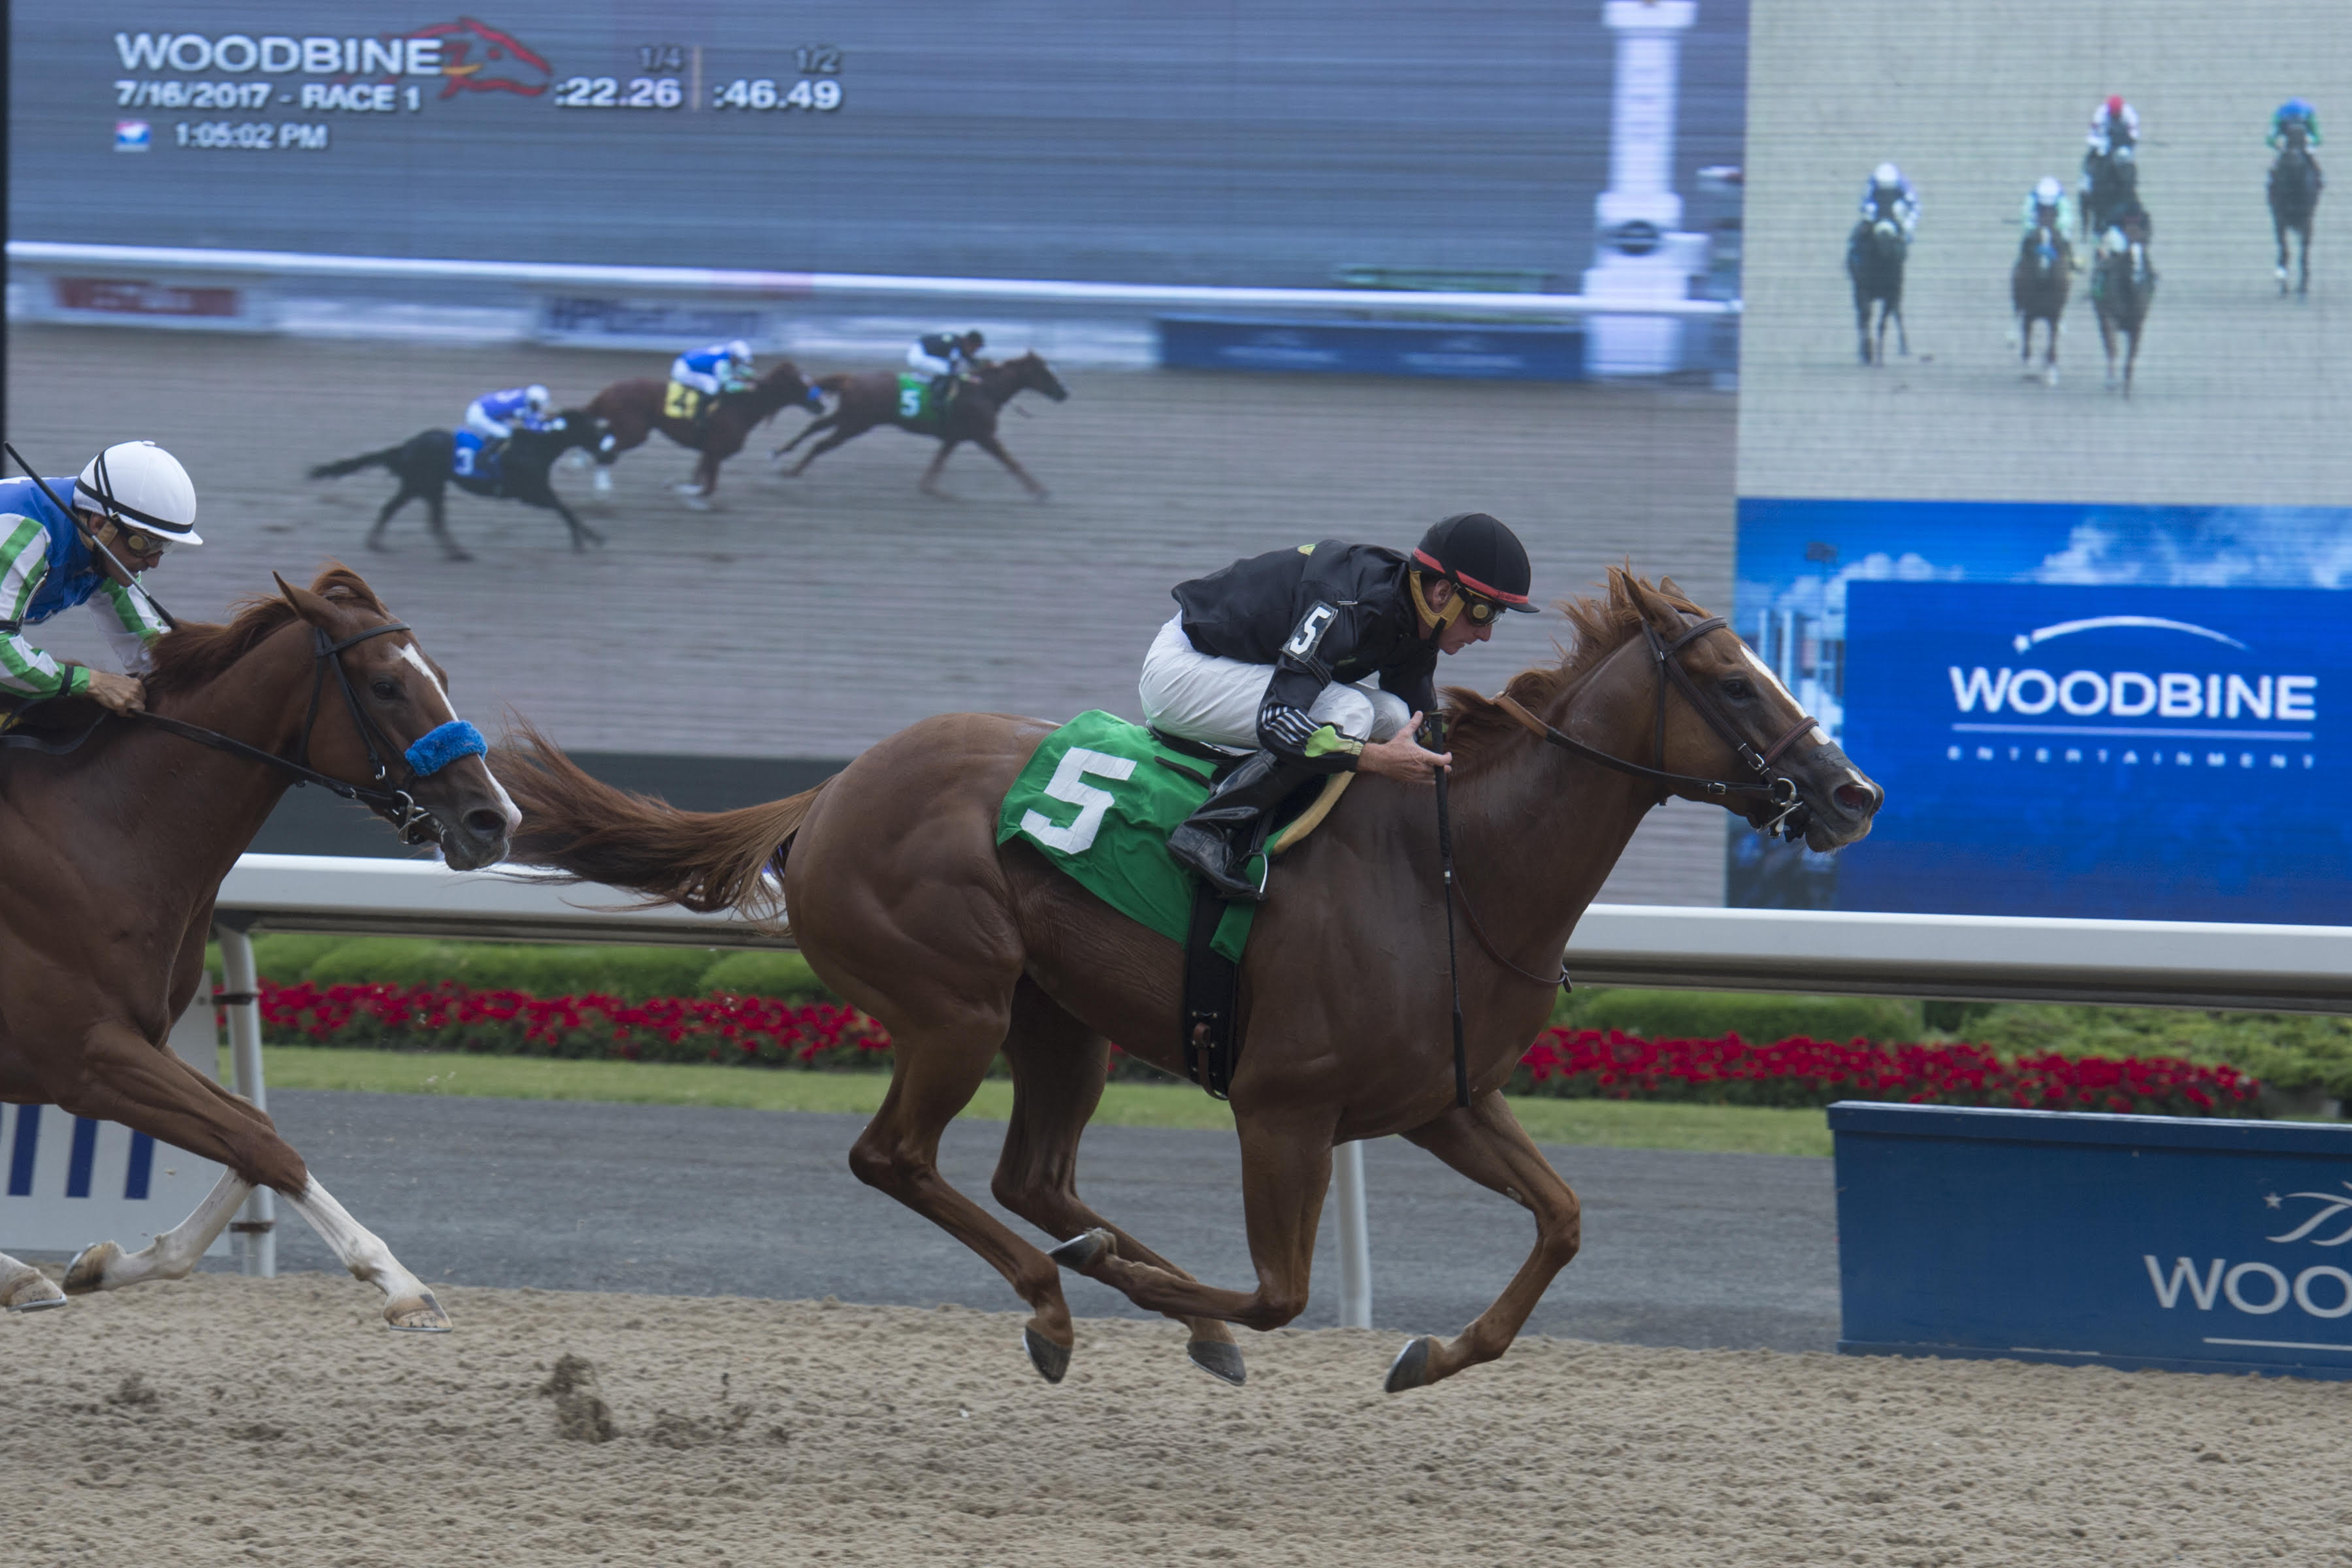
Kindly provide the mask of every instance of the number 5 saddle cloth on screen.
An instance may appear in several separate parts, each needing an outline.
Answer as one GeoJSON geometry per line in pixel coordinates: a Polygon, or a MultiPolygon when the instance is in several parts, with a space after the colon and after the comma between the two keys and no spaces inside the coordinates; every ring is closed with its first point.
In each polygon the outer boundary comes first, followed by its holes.
{"type": "MultiPolygon", "coordinates": [[[[1161,742],[1143,726],[1093,710],[1060,727],[1043,742],[1010,789],[1001,808],[997,842],[1022,837],[1110,907],[1181,945],[1186,940],[1195,891],[1193,877],[1167,855],[1166,837],[1207,797],[1213,764],[1161,742]]],[[[1256,907],[1246,903],[1225,906],[1210,947],[1229,961],[1239,962],[1256,907]]],[[[1297,842],[1324,815],[1337,792],[1328,784],[1276,841],[1277,852],[1297,842]]]]}

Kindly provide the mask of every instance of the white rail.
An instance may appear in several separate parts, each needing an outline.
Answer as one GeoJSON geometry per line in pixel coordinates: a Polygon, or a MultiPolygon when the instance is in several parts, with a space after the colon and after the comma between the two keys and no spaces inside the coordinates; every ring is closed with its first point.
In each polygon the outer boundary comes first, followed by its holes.
{"type": "MultiPolygon", "coordinates": [[[[1567,952],[1570,967],[1583,983],[1997,999],[2054,1000],[2318,1012],[2352,1011],[2352,928],[1595,905],[1589,910],[1567,952]]],[[[252,964],[243,931],[289,931],[773,948],[790,943],[741,920],[664,907],[632,908],[626,894],[522,873],[456,873],[434,862],[247,854],[225,882],[216,903],[234,989],[251,989],[252,964]]],[[[1333,1165],[1344,1327],[1370,1325],[1370,1236],[1360,1145],[1338,1150],[1333,1165]]],[[[231,1009],[240,1087],[260,1099],[257,1003],[231,1009]]],[[[268,1271],[268,1230],[255,1231],[247,1267],[268,1271]]]]}
{"type": "Polygon", "coordinates": [[[1349,310],[1393,314],[1471,312],[1545,320],[1597,315],[1700,318],[1738,314],[1740,302],[1706,300],[1598,300],[1580,295],[1444,291],[1227,287],[491,261],[13,240],[5,247],[11,264],[251,277],[495,283],[525,288],[600,289],[663,293],[744,295],[778,299],[856,297],[1149,308],[1349,310]]]}

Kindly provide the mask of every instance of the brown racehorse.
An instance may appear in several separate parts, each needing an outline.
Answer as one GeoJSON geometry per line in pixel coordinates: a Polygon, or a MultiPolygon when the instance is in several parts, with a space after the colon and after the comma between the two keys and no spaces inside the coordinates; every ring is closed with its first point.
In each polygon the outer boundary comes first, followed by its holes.
{"type": "Polygon", "coordinates": [[[2145,211],[2135,207],[2117,215],[2106,238],[2102,238],[2093,265],[2091,291],[2106,357],[2108,390],[2130,397],[2137,358],[2143,340],[2145,322],[2158,279],[2149,258],[2150,221],[2145,211]],[[2120,377],[2118,374],[2118,337],[2123,340],[2120,377]]]}
{"type": "MultiPolygon", "coordinates": [[[[997,1268],[1034,1310],[1024,1337],[1040,1373],[1058,1381],[1075,1342],[1057,1261],[1189,1325],[1194,1362],[1235,1383],[1244,1368],[1227,1323],[1272,1330],[1302,1311],[1334,1142],[1399,1133],[1533,1213],[1537,1245],[1499,1300],[1453,1342],[1414,1339],[1390,1371],[1391,1391],[1434,1382],[1503,1353],[1580,1239],[1579,1203],[1517,1124],[1500,1091],[1554,1005],[1559,955],[1660,788],[1541,741],[1500,703],[1454,690],[1454,840],[1465,928],[1461,974],[1471,1105],[1454,1106],[1444,902],[1432,794],[1366,775],[1318,833],[1288,854],[1256,921],[1241,973],[1243,1049],[1230,1092],[1241,1146],[1254,1291],[1206,1286],[1090,1210],[1074,1185],[1078,1140],[1103,1091],[1109,1041],[1181,1074],[1179,947],[1109,910],[1020,840],[995,842],[1001,800],[1052,724],[993,714],[937,716],[876,744],[816,791],[715,816],[687,813],[597,784],[535,734],[499,765],[525,811],[517,858],[692,907],[789,920],[811,966],[840,996],[882,1021],[896,1042],[892,1085],[849,1157],[854,1173],[946,1228],[997,1268]],[[1063,1244],[1049,1255],[948,1184],[936,1164],[941,1133],[1003,1052],[1013,1075],[1014,1108],[992,1191],[1000,1203],[1063,1244]]],[[[1824,852],[1864,837],[1883,798],[1732,633],[1704,630],[1673,655],[1715,717],[1673,695],[1658,746],[1660,647],[1685,637],[1698,611],[1673,588],[1612,571],[1608,598],[1565,607],[1578,636],[1573,654],[1513,679],[1507,696],[1588,747],[1689,776],[1675,792],[1704,799],[1706,780],[1756,780],[1759,753],[1797,795],[1743,808],[1759,826],[1786,809],[1809,846],[1824,852]]]]}
{"type": "MultiPolygon", "coordinates": [[[[256,1184],[276,1189],[313,1226],[352,1273],[383,1291],[385,1319],[396,1328],[437,1331],[449,1325],[433,1293],[323,1190],[265,1115],[173,1056],[165,1037],[198,989],[217,888],[292,780],[289,771],[143,721],[106,719],[64,755],[0,750],[0,1100],[116,1121],[228,1169],[190,1218],[133,1254],[107,1241],[85,1249],[68,1268],[64,1289],[72,1294],[186,1275],[256,1184]]],[[[517,816],[480,755],[463,755],[420,776],[405,752],[422,737],[455,721],[442,676],[355,573],[332,566],[312,586],[247,603],[227,626],[184,624],[157,641],[145,689],[150,711],[327,774],[424,808],[450,866],[469,869],[501,858],[517,816]]],[[[0,1304],[16,1312],[66,1304],[57,1286],[21,1262],[0,1255],[0,1304]]]]}
{"type": "Polygon", "coordinates": [[[2068,298],[2074,264],[2070,245],[2058,231],[2054,218],[2039,223],[2033,232],[2024,237],[2011,272],[2012,305],[2018,320],[2021,355],[2031,378],[2031,353],[2035,322],[2048,325],[2043,381],[2053,388],[2058,383],[2056,355],[2061,319],[2068,298]]]}
{"type": "Polygon", "coordinates": [[[754,428],[787,406],[801,405],[814,414],[822,409],[822,398],[792,361],[779,361],[749,389],[722,396],[699,420],[677,417],[664,411],[670,383],[657,378],[633,378],[609,384],[589,403],[589,411],[607,422],[611,436],[597,450],[595,487],[601,492],[611,489],[609,465],[623,453],[642,445],[656,430],[700,455],[692,479],[677,486],[694,510],[707,510],[722,462],[740,450],[754,428]]]}
{"type": "Polygon", "coordinates": [[[787,472],[800,476],[816,458],[885,423],[940,441],[940,448],[919,480],[925,494],[949,500],[936,481],[956,447],[969,440],[995,458],[1039,500],[1048,493],[1004,448],[995,435],[1002,407],[1023,390],[1034,390],[1059,403],[1069,394],[1041,356],[1034,353],[977,369],[954,395],[943,419],[904,413],[898,373],[880,372],[820,377],[817,386],[839,399],[831,413],[812,422],[772,455],[779,458],[821,430],[827,437],[787,472]]]}

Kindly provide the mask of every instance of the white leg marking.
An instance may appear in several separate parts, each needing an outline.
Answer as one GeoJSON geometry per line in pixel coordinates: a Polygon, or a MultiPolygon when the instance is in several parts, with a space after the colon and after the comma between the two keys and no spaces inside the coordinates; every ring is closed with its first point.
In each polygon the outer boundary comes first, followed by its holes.
{"type": "Polygon", "coordinates": [[[386,1316],[397,1327],[446,1329],[447,1321],[427,1287],[398,1262],[383,1241],[358,1223],[313,1177],[299,1194],[287,1198],[354,1277],[376,1286],[387,1297],[386,1316]]]}
{"type": "MultiPolygon", "coordinates": [[[[232,1219],[252,1187],[233,1173],[226,1173],[188,1217],[173,1229],[158,1234],[148,1247],[137,1252],[106,1258],[96,1280],[74,1282],[76,1289],[110,1290],[156,1279],[184,1279],[232,1219]]],[[[100,1248],[93,1247],[76,1258],[71,1274],[80,1274],[84,1257],[96,1263],[100,1248]]]]}

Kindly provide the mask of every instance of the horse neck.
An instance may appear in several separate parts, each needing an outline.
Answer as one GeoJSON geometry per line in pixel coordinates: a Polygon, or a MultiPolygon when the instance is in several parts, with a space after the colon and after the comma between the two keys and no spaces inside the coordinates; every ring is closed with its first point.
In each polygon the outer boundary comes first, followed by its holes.
{"type": "MultiPolygon", "coordinates": [[[[192,862],[216,883],[247,848],[292,781],[284,772],[142,725],[133,731],[145,743],[126,752],[121,764],[130,769],[129,792],[146,800],[129,825],[132,832],[150,840],[151,852],[166,862],[192,862]]],[[[212,679],[152,702],[154,711],[289,758],[299,741],[314,676],[311,627],[299,620],[275,629],[212,679]]],[[[346,722],[338,693],[320,692],[319,724],[346,722]]]]}
{"type": "MultiPolygon", "coordinates": [[[[1654,786],[1551,746],[1528,731],[1501,742],[1507,752],[1454,789],[1456,849],[1463,886],[1474,896],[1481,922],[1502,952],[1525,963],[1528,954],[1558,951],[1598,893],[1655,800],[1654,786]]],[[[1635,640],[1622,647],[1557,698],[1544,720],[1588,745],[1630,762],[1651,762],[1654,694],[1641,678],[1649,670],[1635,640]]]]}

